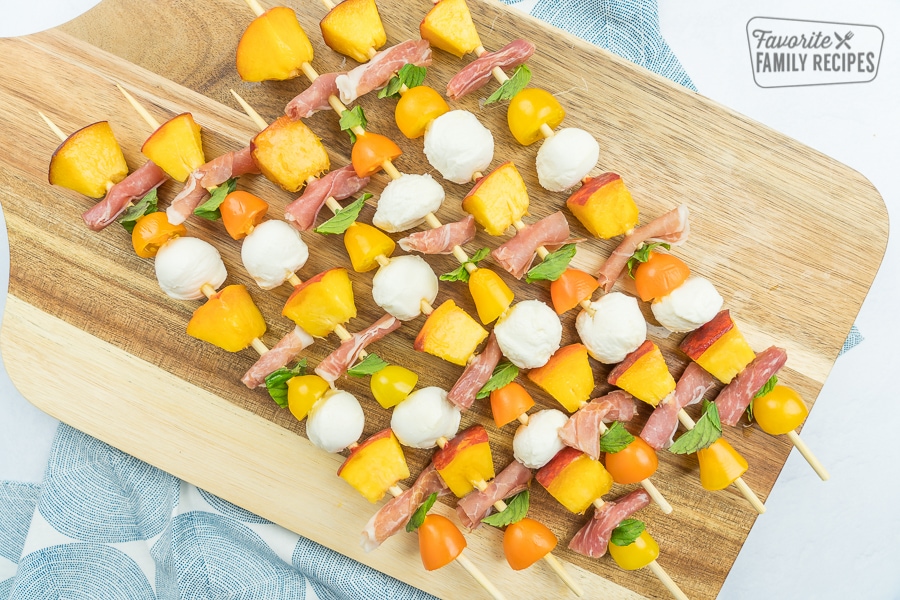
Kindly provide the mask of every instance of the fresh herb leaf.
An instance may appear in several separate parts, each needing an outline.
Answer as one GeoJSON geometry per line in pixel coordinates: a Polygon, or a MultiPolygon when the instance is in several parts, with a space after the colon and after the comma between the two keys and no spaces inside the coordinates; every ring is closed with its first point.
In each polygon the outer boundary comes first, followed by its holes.
{"type": "Polygon", "coordinates": [[[379,99],[388,97],[391,98],[399,98],[399,91],[402,86],[402,83],[399,77],[395,75],[389,81],[387,85],[378,92],[377,96],[379,99]]]}
{"type": "Polygon", "coordinates": [[[635,519],[625,519],[611,532],[610,543],[620,547],[628,546],[634,542],[644,531],[646,527],[642,521],[635,519]]]}
{"type": "Polygon", "coordinates": [[[648,244],[642,244],[634,253],[630,259],[626,262],[629,275],[634,280],[634,270],[640,263],[648,262],[650,253],[659,246],[667,250],[671,248],[670,244],[662,242],[656,242],[648,244]]]}
{"type": "Polygon", "coordinates": [[[133,232],[137,220],[149,213],[157,211],[158,198],[156,187],[147,193],[142,199],[132,206],[126,209],[117,221],[130,233],[133,232]]]}
{"type": "Polygon", "coordinates": [[[321,234],[342,234],[355,222],[366,200],[373,195],[369,193],[364,193],[360,198],[335,213],[333,217],[314,229],[315,232],[321,234]]]}
{"type": "Polygon", "coordinates": [[[406,530],[409,534],[415,531],[423,524],[427,513],[437,500],[437,493],[432,493],[418,508],[413,514],[406,526],[406,530]]]}
{"type": "Polygon", "coordinates": [[[773,375],[754,396],[754,398],[758,398],[767,394],[771,392],[777,384],[778,380],[777,376],[773,375]]]}
{"type": "Polygon", "coordinates": [[[354,377],[361,377],[374,374],[388,366],[388,363],[373,353],[370,353],[360,362],[348,370],[347,374],[354,377]]]}
{"type": "Polygon", "coordinates": [[[713,402],[703,399],[703,414],[696,424],[694,428],[684,434],[669,448],[670,452],[677,454],[689,454],[707,448],[721,436],[722,429],[717,407],[713,402]]]}
{"type": "Polygon", "coordinates": [[[213,189],[209,199],[194,210],[194,214],[200,217],[210,220],[216,220],[222,217],[219,208],[227,195],[236,189],[237,177],[228,180],[221,185],[213,189]]]}
{"type": "Polygon", "coordinates": [[[393,76],[385,87],[380,90],[378,94],[378,98],[383,98],[387,97],[396,98],[400,98],[400,90],[404,85],[408,88],[413,88],[421,85],[424,81],[427,71],[426,67],[421,67],[408,63],[401,68],[397,75],[393,76]]]}
{"type": "Polygon", "coordinates": [[[293,368],[282,367],[268,375],[265,379],[265,385],[271,397],[280,407],[284,408],[288,406],[287,395],[287,382],[294,377],[304,375],[307,364],[305,357],[297,363],[293,368]]]}
{"type": "Polygon", "coordinates": [[[511,498],[507,504],[507,508],[501,512],[493,514],[482,519],[483,523],[497,527],[503,527],[517,522],[525,517],[529,508],[530,500],[529,490],[524,490],[511,498]]]}
{"type": "Polygon", "coordinates": [[[629,433],[620,422],[615,421],[600,438],[600,450],[607,453],[616,453],[623,450],[635,440],[634,436],[629,433]]]}
{"type": "Polygon", "coordinates": [[[522,64],[516,68],[512,76],[505,82],[492,94],[488,98],[484,104],[489,104],[510,99],[526,87],[531,78],[531,72],[527,65],[522,64]]]}
{"type": "Polygon", "coordinates": [[[494,369],[491,377],[479,391],[476,396],[476,399],[482,399],[488,397],[492,391],[502,388],[514,380],[518,374],[518,367],[509,362],[502,362],[494,369]]]}
{"type": "Polygon", "coordinates": [[[576,244],[570,243],[549,254],[541,263],[531,268],[526,274],[526,283],[532,283],[539,280],[554,281],[558,279],[566,269],[576,253],[576,244]]]}
{"type": "Polygon", "coordinates": [[[459,281],[468,282],[469,280],[470,274],[466,268],[466,265],[471,264],[477,265],[477,263],[484,259],[489,254],[490,249],[485,247],[478,250],[469,260],[465,262],[456,269],[450,272],[442,274],[439,279],[442,281],[459,281]]]}
{"type": "Polygon", "coordinates": [[[754,403],[752,398],[750,402],[751,403],[749,403],[745,412],[748,420],[751,424],[752,423],[754,419],[753,410],[753,405],[754,403]]]}
{"type": "Polygon", "coordinates": [[[357,105],[351,110],[346,110],[342,112],[339,124],[342,131],[347,131],[350,137],[352,143],[356,143],[356,134],[350,130],[354,127],[358,126],[365,129],[368,124],[361,105],[357,105]]]}

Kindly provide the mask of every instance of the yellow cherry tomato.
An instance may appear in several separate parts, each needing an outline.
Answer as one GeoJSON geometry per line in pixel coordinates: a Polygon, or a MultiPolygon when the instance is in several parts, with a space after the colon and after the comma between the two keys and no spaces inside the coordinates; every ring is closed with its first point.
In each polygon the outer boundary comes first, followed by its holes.
{"type": "Polygon", "coordinates": [[[292,414],[299,420],[303,420],[308,414],[312,407],[330,388],[329,383],[317,375],[304,375],[291,378],[287,383],[288,391],[288,407],[292,414]]]}
{"type": "Polygon", "coordinates": [[[448,105],[438,92],[427,86],[418,86],[403,93],[395,108],[395,119],[398,127],[405,136],[411,139],[422,137],[431,121],[450,110],[448,105]]]}
{"type": "Polygon", "coordinates": [[[174,238],[187,235],[187,229],[182,225],[170,225],[165,212],[152,212],[138,219],[132,232],[132,239],[133,247],[137,255],[144,258],[150,258],[155,257],[160,247],[167,242],[174,238]]]}
{"type": "Polygon", "coordinates": [[[357,272],[366,272],[378,267],[377,256],[382,255],[389,258],[395,248],[395,242],[388,236],[380,230],[370,225],[364,223],[354,222],[346,231],[344,235],[344,244],[352,264],[353,269],[357,272]]]}
{"type": "Polygon", "coordinates": [[[648,565],[659,557],[659,545],[650,535],[645,529],[635,540],[632,544],[625,546],[618,546],[610,542],[608,548],[610,554],[621,569],[630,571],[640,569],[648,565]]]}
{"type": "Polygon", "coordinates": [[[772,435],[782,435],[794,430],[804,421],[808,414],[808,409],[802,399],[797,392],[786,386],[776,385],[769,393],[753,400],[753,416],[763,430],[772,435]]]}
{"type": "Polygon", "coordinates": [[[725,439],[720,437],[712,445],[705,449],[698,450],[697,455],[699,463],[701,486],[705,489],[714,491],[724,489],[730,485],[748,469],[748,463],[725,439]]]}
{"type": "Polygon", "coordinates": [[[417,384],[418,376],[415,372],[397,365],[389,365],[371,376],[370,387],[373,395],[376,400],[383,408],[387,409],[395,406],[404,400],[410,394],[417,384]]]}
{"type": "Polygon", "coordinates": [[[469,290],[474,300],[479,318],[483,324],[487,324],[495,320],[508,309],[514,298],[514,293],[496,272],[485,268],[479,268],[471,273],[469,280],[469,290]]]}
{"type": "Polygon", "coordinates": [[[509,104],[507,116],[508,124],[511,132],[518,142],[523,145],[529,145],[543,138],[540,127],[545,124],[553,129],[561,123],[565,116],[565,111],[553,95],[543,89],[530,88],[521,91],[513,97],[509,104]]]}

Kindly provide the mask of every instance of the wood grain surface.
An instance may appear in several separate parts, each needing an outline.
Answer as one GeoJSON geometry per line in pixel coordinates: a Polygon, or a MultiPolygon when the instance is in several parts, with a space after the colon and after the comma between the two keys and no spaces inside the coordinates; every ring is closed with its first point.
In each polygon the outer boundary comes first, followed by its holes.
{"type": "MultiPolygon", "coordinates": [[[[248,392],[238,379],[256,358],[251,350],[231,355],[183,335],[195,303],[170,300],[157,287],[152,262],[134,256],[127,234],[116,225],[96,235],[85,228],[79,217],[92,201],[46,183],[47,162],[58,142],[36,115],[41,109],[67,133],[97,120],[109,120],[132,168],[144,163],[138,149],[150,131],[115,90],[116,81],[131,91],[160,121],[188,110],[202,127],[207,158],[245,146],[255,127],[236,107],[227,90],[234,87],[271,121],[307,82],[248,84],[239,81],[233,67],[236,44],[252,14],[238,1],[176,2],[166,6],[134,0],[108,0],[61,30],[0,42],[0,109],[7,119],[0,138],[7,151],[0,159],[0,199],[9,228],[11,260],[10,299],[0,339],[9,374],[27,398],[54,416],[274,521],[442,597],[480,596],[459,570],[426,573],[420,568],[412,536],[397,536],[376,553],[363,556],[357,547],[358,533],[377,506],[369,505],[333,474],[341,460],[313,448],[303,437],[305,428],[260,391],[248,392]],[[42,364],[64,362],[66,377],[52,386],[38,384],[42,364]]],[[[533,85],[555,92],[569,113],[563,125],[585,127],[601,141],[601,159],[594,172],[618,171],[634,195],[645,222],[682,202],[690,206],[692,237],[677,253],[697,272],[713,280],[754,349],[783,345],[791,357],[780,378],[814,402],[877,270],[887,239],[887,214],[880,196],[862,176],[833,160],[631,64],[496,3],[469,0],[484,45],[492,50],[519,36],[536,42],[533,85]]],[[[661,453],[655,483],[676,509],[668,517],[652,506],[639,513],[663,548],[659,561],[691,598],[715,598],[756,516],[735,489],[710,494],[700,488],[695,457],[661,453]]],[[[558,554],[575,565],[591,597],[668,596],[649,571],[621,572],[609,558],[589,560],[562,548],[588,517],[569,514],[536,484],[531,515],[549,525],[562,540],[558,554]]],[[[563,208],[566,196],[540,189],[533,166],[537,146],[519,147],[507,131],[504,106],[479,107],[484,91],[454,105],[473,111],[496,136],[495,162],[514,160],[531,192],[531,221],[563,208]]],[[[215,223],[190,221],[189,230],[219,248],[233,282],[246,284],[270,325],[264,341],[271,345],[293,326],[279,314],[290,289],[261,292],[242,269],[238,245],[215,223]]],[[[504,567],[498,532],[484,528],[470,537],[476,560],[512,596],[555,598],[566,592],[543,566],[523,576],[504,567]]],[[[769,437],[753,426],[725,430],[725,437],[751,462],[745,480],[764,500],[791,450],[787,439],[769,437]]],[[[411,349],[422,318],[408,323],[372,348],[385,359],[417,370],[421,385],[452,386],[462,369],[411,349]]],[[[406,173],[431,172],[418,141],[405,140],[392,122],[394,101],[361,98],[372,130],[391,136],[406,152],[395,164],[406,173]]],[[[391,44],[413,37],[429,2],[382,0],[379,4],[391,44]]],[[[350,266],[340,236],[306,235],[312,258],[299,274],[304,279],[331,266],[350,266]]],[[[319,73],[348,66],[321,42],[317,22],[325,12],[317,3],[291,3],[314,44],[319,73]]],[[[348,164],[349,142],[332,112],[322,112],[307,121],[329,149],[333,168],[348,164]]],[[[511,460],[512,425],[498,431],[484,402],[463,415],[463,426],[481,422],[488,429],[498,470],[511,460]]],[[[363,400],[367,435],[388,426],[390,415],[369,399],[367,379],[343,378],[338,384],[363,400]]],[[[359,330],[382,315],[371,299],[371,274],[351,273],[359,314],[347,328],[359,330]]],[[[292,197],[258,176],[242,179],[238,186],[267,198],[276,218],[292,197]]],[[[574,264],[588,270],[597,268],[615,244],[591,239],[580,246],[574,264]]],[[[427,80],[438,90],[464,62],[437,51],[427,80]]],[[[463,216],[458,203],[470,187],[444,182],[448,197],[438,215],[445,223],[463,216]]],[[[657,340],[676,377],[687,363],[675,347],[680,335],[657,340]]],[[[450,298],[474,313],[465,285],[442,283],[438,302],[450,298]]],[[[508,280],[519,298],[549,299],[547,287],[508,280]]],[[[306,351],[314,365],[338,344],[334,335],[306,351]]],[[[416,474],[432,453],[407,450],[411,470],[416,474]]],[[[456,267],[451,256],[428,258],[438,274],[456,267]]],[[[563,317],[565,343],[576,341],[573,313],[563,317]]],[[[480,232],[468,252],[503,241],[480,232]]],[[[605,393],[607,368],[594,362],[598,394],[605,393]]],[[[651,410],[643,405],[630,430],[638,432],[651,410]]],[[[382,174],[372,179],[373,203],[388,179],[382,174]]],[[[525,381],[542,408],[555,402],[525,381]]],[[[160,191],[164,203],[179,187],[169,182],[160,191]]],[[[567,213],[575,235],[591,236],[567,213]]],[[[628,490],[617,485],[610,498],[628,490]]]]}

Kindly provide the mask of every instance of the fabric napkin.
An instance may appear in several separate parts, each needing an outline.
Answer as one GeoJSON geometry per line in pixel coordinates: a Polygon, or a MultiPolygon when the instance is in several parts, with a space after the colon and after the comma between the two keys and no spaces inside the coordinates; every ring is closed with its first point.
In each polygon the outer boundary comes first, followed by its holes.
{"type": "MultiPolygon", "coordinates": [[[[425,599],[431,596],[284,529],[121,452],[66,425],[59,426],[42,486],[10,482],[0,483],[0,599],[28,600],[49,598],[196,599],[242,598],[253,599],[425,599]]],[[[537,0],[531,14],[692,89],[694,85],[660,34],[655,0],[537,0]]],[[[844,349],[862,341],[855,327],[844,349]]]]}

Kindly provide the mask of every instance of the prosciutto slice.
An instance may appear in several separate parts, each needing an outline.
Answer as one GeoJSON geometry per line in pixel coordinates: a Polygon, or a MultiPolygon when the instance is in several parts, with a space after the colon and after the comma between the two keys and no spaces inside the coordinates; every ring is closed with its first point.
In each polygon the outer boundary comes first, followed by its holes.
{"type": "Polygon", "coordinates": [[[369,177],[358,178],[352,164],[330,172],[321,178],[315,180],[307,185],[302,195],[287,206],[285,210],[285,220],[289,222],[302,232],[308,230],[314,226],[319,212],[329,197],[339,200],[349,197],[366,187],[370,181],[369,177]]]}
{"type": "Polygon", "coordinates": [[[166,211],[169,222],[174,225],[181,224],[192,215],[194,210],[210,196],[208,189],[216,187],[224,183],[229,179],[247,174],[259,173],[259,169],[252,157],[250,146],[238,151],[229,152],[214,159],[203,165],[189,175],[184,187],[176,196],[166,211]]]}
{"type": "Polygon", "coordinates": [[[151,161],[147,161],[144,165],[134,171],[110,189],[104,198],[87,211],[83,213],[82,218],[86,225],[93,231],[100,231],[113,222],[124,212],[130,202],[138,200],[152,190],[163,184],[169,178],[161,168],[151,161]]]}
{"type": "Polygon", "coordinates": [[[674,392],[662,400],[654,410],[641,432],[640,436],[645,442],[656,450],[667,448],[673,443],[674,434],[678,426],[678,413],[685,407],[699,402],[707,392],[715,386],[716,379],[696,363],[690,362],[678,381],[674,392]]]}
{"type": "Polygon", "coordinates": [[[353,334],[351,338],[341,343],[339,347],[325,358],[315,369],[315,373],[330,383],[333,383],[355,363],[361,351],[370,344],[379,340],[389,333],[400,327],[402,322],[390,315],[386,315],[364,330],[353,334]]]}
{"type": "Polygon", "coordinates": [[[493,69],[497,67],[505,69],[513,68],[526,62],[535,52],[535,45],[525,39],[516,39],[497,51],[484,53],[477,59],[466,66],[447,83],[447,97],[456,100],[484,86],[491,78],[493,69]]]}
{"type": "Polygon", "coordinates": [[[405,64],[413,64],[417,66],[429,66],[432,61],[431,47],[427,40],[409,40],[377,53],[368,63],[360,65],[348,72],[338,75],[335,82],[340,94],[340,99],[345,103],[350,103],[369,92],[385,86],[393,75],[401,69],[405,64]]]}
{"type": "Polygon", "coordinates": [[[556,246],[564,243],[570,238],[569,226],[562,212],[558,211],[518,231],[514,237],[494,249],[491,254],[495,261],[516,278],[521,279],[529,269],[533,261],[537,248],[541,246],[556,246]]]}
{"type": "Polygon", "coordinates": [[[338,94],[338,88],[336,82],[337,77],[344,74],[340,72],[322,74],[313,81],[311,85],[291,100],[285,107],[285,114],[293,120],[297,120],[310,117],[318,111],[330,109],[329,98],[338,94]]]}
{"type": "Polygon", "coordinates": [[[502,355],[494,333],[492,332],[483,351],[467,364],[462,374],[448,394],[448,400],[461,410],[466,410],[471,407],[475,400],[478,392],[489,380],[502,355]]]}
{"type": "Polygon", "coordinates": [[[286,335],[267,352],[261,356],[245,374],[241,380],[248,388],[253,389],[264,383],[266,377],[278,369],[285,366],[296,358],[302,350],[313,344],[315,339],[298,326],[286,335]]]}
{"type": "Polygon", "coordinates": [[[605,503],[601,509],[595,511],[592,519],[579,530],[567,546],[573,551],[591,558],[601,558],[606,552],[611,534],[621,521],[627,518],[650,503],[650,496],[644,489],[640,488],[616,500],[605,503]]]}
{"type": "Polygon", "coordinates": [[[491,513],[494,503],[519,493],[527,488],[532,476],[532,472],[518,461],[514,460],[490,482],[484,491],[473,491],[458,502],[456,510],[461,523],[470,531],[474,530],[481,524],[481,520],[491,513]]]}
{"type": "Polygon", "coordinates": [[[773,346],[758,354],[754,360],[725,387],[714,401],[718,409],[721,422],[731,426],[736,425],[754,396],[776,372],[782,368],[787,360],[787,352],[783,349],[773,346]]]}
{"type": "Polygon", "coordinates": [[[601,267],[597,277],[600,285],[606,292],[610,291],[631,257],[639,245],[647,241],[654,242],[664,242],[674,245],[679,245],[685,242],[689,234],[689,212],[686,205],[682,205],[654,219],[649,223],[634,230],[631,234],[626,236],[601,267]]]}
{"type": "Polygon", "coordinates": [[[454,247],[464,245],[473,239],[476,233],[474,216],[469,215],[460,221],[443,225],[439,228],[418,232],[401,239],[398,243],[403,250],[409,252],[419,252],[423,254],[448,254],[452,252],[454,247]]]}
{"type": "Polygon", "coordinates": [[[362,533],[361,545],[365,552],[370,552],[406,525],[412,515],[425,499],[433,493],[443,496],[450,492],[433,465],[429,464],[422,472],[411,487],[398,496],[388,501],[367,523],[362,533]]]}
{"type": "Polygon", "coordinates": [[[622,390],[615,390],[602,397],[593,400],[585,405],[571,416],[567,422],[559,431],[559,436],[563,443],[571,447],[580,450],[598,461],[600,454],[600,424],[616,421],[629,421],[636,413],[633,396],[622,390]]]}

